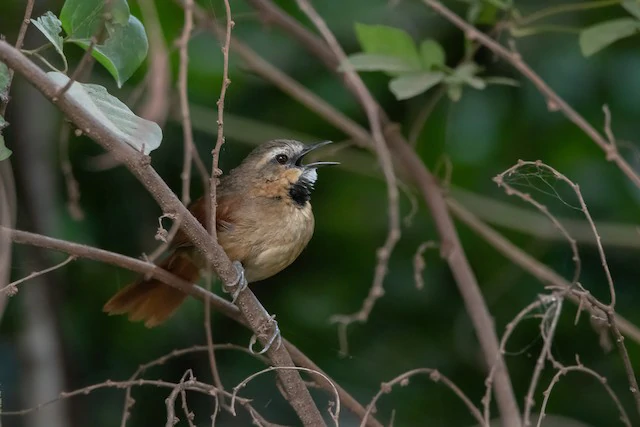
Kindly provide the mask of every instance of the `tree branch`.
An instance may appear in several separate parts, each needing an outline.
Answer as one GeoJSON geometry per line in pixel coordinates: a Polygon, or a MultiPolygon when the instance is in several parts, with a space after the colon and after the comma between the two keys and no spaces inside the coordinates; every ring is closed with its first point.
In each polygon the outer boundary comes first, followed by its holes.
{"type": "MultiPolygon", "coordinates": [[[[7,234],[14,243],[35,246],[59,251],[79,257],[102,262],[152,277],[172,286],[197,299],[209,303],[214,310],[249,328],[249,326],[237,307],[213,293],[192,284],[160,268],[152,263],[112,252],[84,245],[27,232],[0,227],[0,236],[7,234]]],[[[323,374],[330,377],[293,344],[283,338],[283,344],[297,365],[323,374]]],[[[330,381],[336,386],[342,404],[360,417],[364,416],[366,409],[333,380],[330,381]]],[[[331,394],[334,389],[323,381],[317,384],[331,394]]],[[[382,427],[382,425],[370,417],[368,423],[372,427],[382,427]]]]}
{"type": "MultiPolygon", "coordinates": [[[[397,126],[391,123],[384,111],[378,106],[379,116],[385,130],[385,134],[391,153],[403,166],[420,191],[434,218],[442,244],[442,254],[448,263],[464,300],[466,309],[470,316],[488,365],[496,367],[495,383],[496,396],[503,421],[506,425],[512,426],[521,425],[520,415],[506,367],[499,349],[498,341],[493,322],[473,272],[466,257],[438,184],[436,180],[400,132],[397,126]]],[[[323,117],[328,118],[332,116],[331,123],[339,123],[334,117],[337,113],[332,107],[331,116],[323,114],[326,103],[307,102],[312,99],[305,88],[298,85],[282,86],[283,79],[280,71],[262,67],[260,58],[252,51],[241,51],[235,50],[255,72],[270,81],[277,81],[281,89],[323,117]]],[[[304,47],[314,54],[320,50],[324,52],[320,58],[334,71],[338,60],[323,42],[308,42],[317,39],[313,34],[298,39],[298,34],[308,31],[299,25],[295,25],[288,21],[282,28],[288,31],[295,27],[295,32],[291,31],[292,36],[302,43],[304,47]],[[329,55],[335,59],[330,62],[329,55]]],[[[370,147],[370,134],[362,135],[360,128],[349,127],[339,127],[361,144],[370,147]]],[[[345,79],[345,86],[355,94],[359,90],[345,79]]],[[[284,16],[284,12],[269,16],[277,25],[284,21],[277,20],[277,16],[284,16]]],[[[264,5],[268,5],[271,10],[279,10],[271,1],[259,1],[264,5]]],[[[213,20],[206,23],[210,28],[215,25],[213,20]]],[[[201,19],[201,13],[196,15],[196,19],[201,19]]]]}
{"type": "MultiPolygon", "coordinates": [[[[54,102],[59,109],[83,132],[104,148],[109,151],[133,173],[151,194],[165,213],[183,217],[182,229],[195,246],[212,266],[225,286],[233,286],[237,279],[237,271],[220,245],[210,237],[206,230],[191,214],[151,166],[149,157],[132,149],[118,138],[111,130],[98,121],[78,103],[65,93],[54,102]]],[[[287,398],[303,422],[309,425],[324,425],[322,418],[298,372],[291,370],[280,370],[277,374],[283,383],[287,398]]],[[[57,95],[57,87],[40,69],[16,49],[4,41],[0,41],[0,59],[13,69],[21,74],[48,99],[53,102],[57,95]]],[[[267,345],[268,339],[259,333],[273,321],[250,289],[246,287],[237,298],[237,304],[251,328],[263,345],[267,345]]],[[[285,347],[272,345],[266,353],[274,366],[294,366],[285,347]]]]}
{"type": "MultiPolygon", "coordinates": [[[[567,290],[571,289],[572,284],[557,273],[525,252],[482,221],[458,202],[449,197],[447,204],[452,213],[506,258],[536,278],[545,285],[549,284],[567,290]]],[[[640,329],[632,323],[618,314],[614,313],[615,322],[622,333],[640,344],[640,329]]],[[[591,305],[584,305],[574,293],[568,293],[565,297],[580,307],[585,308],[595,317],[602,318],[607,315],[600,309],[591,305]]]]}

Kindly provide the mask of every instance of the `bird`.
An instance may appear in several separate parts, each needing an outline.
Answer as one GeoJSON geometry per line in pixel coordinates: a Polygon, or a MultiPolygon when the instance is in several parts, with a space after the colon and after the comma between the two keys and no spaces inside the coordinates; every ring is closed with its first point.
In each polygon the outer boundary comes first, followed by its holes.
{"type": "MultiPolygon", "coordinates": [[[[263,143],[250,152],[239,165],[221,178],[217,188],[216,228],[218,242],[232,261],[241,265],[239,277],[244,276],[244,282],[253,283],[269,278],[286,268],[298,257],[309,242],[314,230],[315,222],[310,200],[317,178],[317,168],[340,164],[336,162],[316,162],[303,164],[304,156],[332,142],[326,141],[307,146],[297,140],[275,139],[263,143]]],[[[154,327],[163,323],[175,313],[187,296],[183,292],[156,279],[142,277],[123,288],[106,302],[102,310],[110,315],[127,314],[130,321],[143,321],[146,327],[154,327]]],[[[159,262],[158,266],[191,283],[196,283],[208,263],[183,232],[179,230],[170,246],[171,253],[159,262]]],[[[189,210],[201,224],[206,227],[208,199],[203,196],[189,205],[189,210]]]]}

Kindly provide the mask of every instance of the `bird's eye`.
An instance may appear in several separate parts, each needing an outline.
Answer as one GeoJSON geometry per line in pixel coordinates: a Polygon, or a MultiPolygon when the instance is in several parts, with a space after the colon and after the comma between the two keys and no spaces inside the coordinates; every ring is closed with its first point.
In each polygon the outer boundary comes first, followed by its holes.
{"type": "Polygon", "coordinates": [[[283,154],[279,154],[275,156],[275,160],[279,163],[284,165],[289,159],[287,155],[283,154]]]}

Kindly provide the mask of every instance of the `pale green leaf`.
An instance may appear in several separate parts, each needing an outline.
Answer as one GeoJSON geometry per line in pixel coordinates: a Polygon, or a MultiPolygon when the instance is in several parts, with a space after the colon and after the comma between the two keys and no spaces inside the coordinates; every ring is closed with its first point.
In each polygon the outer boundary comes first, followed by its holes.
{"type": "Polygon", "coordinates": [[[426,91],[441,82],[445,76],[443,72],[424,72],[422,73],[403,75],[393,79],[389,83],[389,88],[398,100],[404,100],[418,95],[426,91]]]}
{"type": "Polygon", "coordinates": [[[58,53],[64,58],[63,45],[63,37],[61,36],[62,28],[61,22],[56,15],[49,11],[48,10],[45,14],[36,19],[31,19],[31,23],[51,42],[58,53]]]}
{"type": "Polygon", "coordinates": [[[624,0],[621,5],[630,13],[636,17],[636,18],[640,19],[640,0],[624,0]]]}
{"type": "Polygon", "coordinates": [[[12,153],[12,151],[6,147],[4,137],[2,134],[2,129],[6,127],[8,125],[7,123],[1,115],[0,117],[0,161],[2,161],[10,157],[12,153]]]}
{"type": "MultiPolygon", "coordinates": [[[[392,56],[376,54],[358,53],[349,56],[346,61],[357,71],[382,71],[392,73],[417,71],[420,69],[415,67],[401,58],[392,56]]],[[[346,63],[342,63],[339,68],[339,71],[344,71],[346,63]]]]}
{"type": "Polygon", "coordinates": [[[11,156],[12,152],[9,148],[6,147],[4,137],[0,131],[0,161],[1,161],[5,160],[11,156]]]}
{"type": "Polygon", "coordinates": [[[476,77],[472,77],[467,80],[467,84],[472,87],[476,89],[481,90],[486,88],[486,83],[482,78],[476,77]]]}
{"type": "Polygon", "coordinates": [[[6,102],[8,99],[8,93],[10,82],[10,75],[8,67],[2,62],[0,62],[0,102],[6,102]]]}
{"type": "Polygon", "coordinates": [[[590,27],[581,31],[579,39],[580,48],[584,56],[588,56],[592,55],[620,39],[636,34],[640,31],[640,22],[632,18],[622,18],[604,22],[590,27]]]}
{"type": "Polygon", "coordinates": [[[365,53],[391,56],[401,58],[416,69],[420,68],[420,58],[415,43],[409,34],[402,30],[397,28],[380,25],[369,25],[357,23],[355,25],[356,34],[362,48],[365,53]]]}
{"type": "Polygon", "coordinates": [[[447,94],[451,101],[456,102],[460,100],[462,95],[462,86],[461,84],[457,84],[453,83],[455,84],[450,84],[447,89],[447,94]]]}
{"type": "Polygon", "coordinates": [[[433,68],[445,65],[445,53],[443,49],[440,44],[436,41],[432,39],[426,39],[421,42],[420,47],[420,54],[422,62],[424,69],[429,70],[433,69],[433,68]]]}
{"type": "MultiPolygon", "coordinates": [[[[148,40],[143,25],[135,16],[131,15],[126,26],[115,23],[107,23],[106,30],[107,28],[108,37],[103,44],[94,46],[92,54],[109,72],[115,79],[119,88],[123,85],[143,62],[147,54],[148,48],[148,40]]],[[[72,41],[87,49],[90,44],[90,39],[74,39],[72,41]]]]}
{"type": "Polygon", "coordinates": [[[474,62],[467,62],[458,66],[454,71],[454,75],[461,79],[463,81],[472,77],[478,73],[483,70],[479,65],[474,62]]]}
{"type": "Polygon", "coordinates": [[[458,85],[466,84],[476,89],[483,89],[486,87],[486,83],[480,78],[475,75],[483,69],[479,65],[473,62],[468,62],[462,64],[455,69],[451,75],[447,76],[446,80],[448,84],[453,85],[453,84],[458,85]]]}
{"type": "MultiPolygon", "coordinates": [[[[90,39],[94,36],[97,36],[107,21],[105,14],[105,0],[66,0],[61,11],[60,18],[62,26],[71,39],[90,39]]],[[[112,22],[119,25],[125,25],[129,22],[130,12],[128,4],[126,0],[111,0],[110,5],[110,13],[112,18],[112,22]]]]}
{"type": "MultiPolygon", "coordinates": [[[[146,154],[159,147],[162,140],[162,132],[159,126],[155,123],[136,116],[127,106],[115,97],[109,94],[105,88],[99,85],[74,82],[66,94],[84,107],[87,112],[117,135],[121,141],[146,154]]],[[[58,72],[48,72],[48,76],[60,89],[70,80],[67,76],[58,72]]]]}

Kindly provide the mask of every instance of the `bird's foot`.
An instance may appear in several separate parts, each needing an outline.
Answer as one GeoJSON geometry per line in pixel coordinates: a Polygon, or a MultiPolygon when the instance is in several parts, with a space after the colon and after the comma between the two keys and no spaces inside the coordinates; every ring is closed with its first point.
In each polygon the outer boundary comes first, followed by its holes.
{"type": "Polygon", "coordinates": [[[232,302],[234,303],[239,295],[243,290],[247,288],[248,284],[245,275],[245,271],[242,265],[239,261],[234,261],[233,265],[237,272],[237,278],[234,284],[228,286],[229,288],[233,288],[233,292],[230,292],[232,297],[232,302]]]}
{"type": "MultiPolygon", "coordinates": [[[[272,323],[273,325],[273,329],[269,338],[263,348],[258,353],[253,348],[257,341],[257,337],[254,333],[250,340],[249,349],[251,353],[261,355],[268,351],[272,347],[275,342],[277,343],[276,349],[280,348],[282,341],[282,337],[279,328],[278,323],[275,319],[275,315],[270,316],[270,321],[266,323],[262,326],[265,330],[264,333],[266,333],[272,323]]],[[[264,332],[260,332],[261,334],[264,332]]]]}

